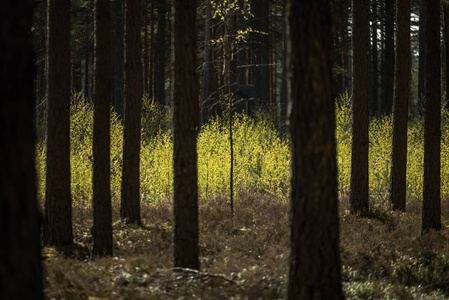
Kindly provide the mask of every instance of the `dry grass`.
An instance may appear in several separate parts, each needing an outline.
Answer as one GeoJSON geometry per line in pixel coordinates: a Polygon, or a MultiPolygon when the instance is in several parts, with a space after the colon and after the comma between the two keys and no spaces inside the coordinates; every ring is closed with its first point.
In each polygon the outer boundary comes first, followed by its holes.
{"type": "MultiPolygon", "coordinates": [[[[74,229],[77,246],[58,251],[48,248],[44,249],[45,257],[44,261],[47,297],[58,299],[88,299],[93,297],[118,299],[285,299],[288,251],[288,204],[270,196],[241,191],[236,197],[235,216],[231,221],[229,205],[224,195],[200,201],[200,244],[202,272],[172,268],[172,203],[168,199],[156,206],[142,203],[143,227],[126,226],[118,220],[118,207],[114,207],[114,257],[92,260],[88,251],[92,246],[90,231],[92,224],[91,211],[79,208],[74,211],[74,229]]],[[[348,201],[345,197],[340,204],[341,253],[343,265],[343,285],[347,299],[443,299],[449,296],[449,235],[446,228],[449,218],[449,204],[443,200],[443,219],[445,229],[438,233],[432,232],[424,237],[420,236],[420,200],[409,199],[407,214],[391,213],[387,203],[376,205],[369,218],[360,218],[347,214],[348,201]]]]}

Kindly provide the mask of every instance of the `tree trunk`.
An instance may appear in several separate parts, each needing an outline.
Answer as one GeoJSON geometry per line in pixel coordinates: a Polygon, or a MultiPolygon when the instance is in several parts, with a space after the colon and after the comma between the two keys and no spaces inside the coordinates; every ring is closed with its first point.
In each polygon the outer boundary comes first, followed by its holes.
{"type": "Polygon", "coordinates": [[[73,243],[72,222],[71,181],[70,166],[70,67],[70,13],[70,0],[49,0],[48,7],[48,88],[47,153],[45,217],[43,238],[45,244],[57,246],[67,245],[73,243]]]}
{"type": "Polygon", "coordinates": [[[140,28],[141,4],[141,0],[126,0],[126,59],[125,70],[126,74],[125,91],[124,139],[123,154],[123,170],[121,190],[121,198],[120,217],[128,223],[141,224],[140,211],[140,150],[141,128],[141,77],[142,79],[140,28]]]}
{"type": "Polygon", "coordinates": [[[212,14],[212,6],[209,0],[207,0],[206,3],[205,29],[204,42],[204,59],[203,80],[202,93],[201,116],[201,125],[207,123],[209,117],[210,95],[210,76],[211,54],[211,49],[210,45],[211,41],[211,36],[212,14]]]}
{"type": "Polygon", "coordinates": [[[378,69],[379,71],[378,64],[378,39],[377,35],[378,27],[378,6],[377,1],[372,1],[372,52],[371,50],[372,56],[372,61],[371,59],[372,67],[372,98],[370,110],[372,115],[376,117],[378,110],[378,100],[379,76],[378,69]]]}
{"type": "Polygon", "coordinates": [[[173,134],[174,168],[174,218],[175,222],[174,235],[174,267],[185,267],[199,270],[198,221],[198,193],[197,148],[196,144],[199,108],[198,95],[198,83],[196,73],[196,28],[195,23],[196,15],[196,0],[174,0],[174,19],[173,27],[174,31],[173,44],[174,49],[173,54],[174,77],[173,92],[173,114],[174,130],[173,134]]]}
{"type": "Polygon", "coordinates": [[[367,66],[367,43],[368,39],[366,18],[367,18],[367,0],[352,0],[353,16],[353,100],[352,105],[353,113],[352,142],[351,173],[350,209],[352,213],[366,213],[369,208],[368,181],[368,162],[369,140],[369,121],[367,85],[368,81],[367,66]]]}
{"type": "Polygon", "coordinates": [[[123,116],[124,93],[124,89],[125,47],[125,24],[124,26],[125,18],[124,13],[125,9],[125,5],[124,0],[114,0],[113,4],[114,36],[113,58],[112,93],[112,104],[116,112],[121,119],[123,116]]]}
{"type": "Polygon", "coordinates": [[[291,171],[290,244],[291,249],[289,262],[288,289],[288,299],[344,299],[341,282],[341,270],[339,250],[339,233],[336,156],[334,100],[332,94],[332,69],[330,57],[330,41],[331,19],[328,1],[291,1],[287,2],[287,65],[289,69],[288,81],[289,125],[292,158],[291,171]]]}
{"type": "Polygon", "coordinates": [[[441,230],[441,210],[440,187],[441,143],[440,145],[441,135],[441,87],[440,70],[441,66],[440,51],[440,1],[436,0],[429,0],[427,3],[427,13],[426,36],[427,40],[426,63],[426,80],[425,121],[424,144],[424,164],[423,199],[422,222],[422,233],[426,234],[430,229],[441,230]]]}
{"type": "Polygon", "coordinates": [[[394,0],[385,0],[385,13],[384,17],[385,27],[385,42],[382,81],[382,91],[381,114],[387,115],[391,114],[393,105],[394,65],[395,65],[394,60],[394,15],[395,17],[394,8],[394,0]]]}
{"type": "Polygon", "coordinates": [[[419,58],[418,81],[418,105],[419,103],[418,109],[421,114],[424,108],[426,89],[426,67],[427,45],[427,35],[426,31],[427,17],[427,0],[420,0],[419,8],[419,58]]]}
{"type": "Polygon", "coordinates": [[[155,46],[155,58],[154,75],[154,97],[160,104],[165,105],[165,93],[166,61],[166,55],[167,51],[166,32],[166,23],[167,5],[166,0],[160,0],[158,4],[158,15],[157,30],[155,46]]]}
{"type": "Polygon", "coordinates": [[[93,252],[94,256],[112,255],[112,215],[111,200],[110,177],[110,111],[112,63],[112,25],[110,0],[95,0],[95,68],[94,91],[93,155],[93,252]]]}
{"type": "Polygon", "coordinates": [[[0,104],[0,118],[1,122],[0,141],[0,280],[0,299],[44,299],[41,259],[40,230],[40,221],[36,193],[35,150],[35,135],[33,123],[33,110],[34,104],[33,89],[34,63],[32,37],[30,32],[33,22],[33,6],[31,1],[20,0],[18,1],[3,1],[0,5],[0,28],[5,29],[0,31],[0,44],[9,46],[1,48],[0,63],[1,67],[0,76],[0,88],[2,92],[0,104]]]}
{"type": "Polygon", "coordinates": [[[393,209],[405,212],[406,206],[406,177],[407,155],[407,132],[408,110],[410,90],[410,46],[410,0],[396,0],[397,38],[395,65],[393,124],[392,166],[391,167],[391,193],[390,197],[393,205],[393,209]]]}
{"type": "Polygon", "coordinates": [[[263,105],[264,106],[268,105],[269,97],[269,17],[269,0],[251,0],[251,12],[254,16],[251,22],[251,26],[254,31],[250,36],[251,41],[252,69],[252,80],[258,94],[258,102],[251,104],[253,108],[263,105]]]}

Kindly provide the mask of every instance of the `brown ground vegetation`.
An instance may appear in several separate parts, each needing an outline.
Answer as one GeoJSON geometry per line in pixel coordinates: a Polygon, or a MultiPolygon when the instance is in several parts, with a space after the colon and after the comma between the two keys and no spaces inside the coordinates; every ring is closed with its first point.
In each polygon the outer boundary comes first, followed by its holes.
{"type": "MultiPolygon", "coordinates": [[[[112,258],[91,259],[90,252],[92,245],[91,231],[92,224],[91,209],[74,208],[74,228],[75,246],[63,249],[44,248],[45,290],[47,297],[53,299],[280,299],[286,297],[286,289],[288,249],[288,204],[272,196],[240,191],[236,197],[234,220],[230,219],[230,209],[226,197],[220,196],[200,201],[200,250],[201,272],[187,269],[174,269],[172,261],[173,254],[172,233],[172,202],[168,199],[155,205],[142,202],[142,227],[126,225],[118,220],[119,205],[114,206],[114,254],[112,258]]],[[[348,198],[343,198],[340,204],[340,219],[342,270],[344,291],[347,299],[440,299],[449,298],[449,208],[448,201],[443,201],[443,219],[444,229],[440,232],[431,232],[425,236],[421,237],[421,200],[408,198],[408,212],[404,214],[389,211],[389,203],[375,204],[368,217],[362,218],[348,214],[349,205],[348,198]]]]}

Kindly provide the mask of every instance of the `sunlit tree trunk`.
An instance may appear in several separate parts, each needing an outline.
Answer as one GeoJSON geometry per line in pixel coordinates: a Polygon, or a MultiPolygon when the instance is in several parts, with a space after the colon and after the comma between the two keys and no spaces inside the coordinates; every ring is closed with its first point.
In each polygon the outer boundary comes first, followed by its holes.
{"type": "Polygon", "coordinates": [[[174,80],[173,87],[173,115],[174,129],[173,133],[174,169],[174,263],[175,267],[184,267],[196,269],[200,268],[199,260],[198,231],[198,198],[197,141],[197,134],[199,103],[198,83],[196,73],[196,1],[192,0],[174,0],[173,43],[174,48],[173,55],[174,80]]]}
{"type": "Polygon", "coordinates": [[[45,216],[43,238],[45,244],[59,246],[73,243],[72,222],[72,210],[70,164],[70,59],[70,0],[49,0],[48,5],[48,106],[47,133],[47,154],[45,216]]]}
{"type": "Polygon", "coordinates": [[[367,19],[367,0],[352,0],[353,18],[353,34],[352,38],[353,44],[353,94],[352,103],[353,115],[352,138],[352,145],[350,191],[350,209],[352,213],[364,213],[368,211],[369,207],[368,182],[368,161],[369,141],[368,94],[367,53],[368,35],[366,17],[367,19]]]}
{"type": "Polygon", "coordinates": [[[93,137],[93,227],[92,231],[93,235],[93,255],[99,256],[106,255],[112,255],[112,215],[111,200],[110,177],[110,109],[111,87],[112,61],[112,37],[111,33],[112,25],[110,0],[95,0],[95,47],[94,110],[93,137]]]}
{"type": "Polygon", "coordinates": [[[126,16],[126,34],[125,38],[126,44],[125,85],[125,104],[124,127],[123,166],[121,193],[121,198],[120,217],[129,223],[141,224],[140,209],[140,151],[141,129],[141,81],[142,77],[140,27],[141,5],[141,0],[126,0],[126,8],[125,12],[126,16]]]}
{"type": "Polygon", "coordinates": [[[33,122],[33,108],[35,104],[33,94],[34,69],[32,35],[30,31],[33,23],[33,1],[21,0],[14,1],[1,1],[0,6],[0,40],[1,49],[0,62],[0,118],[1,122],[0,141],[0,299],[44,299],[42,268],[41,263],[40,220],[37,200],[35,162],[35,138],[33,122]]]}
{"type": "Polygon", "coordinates": [[[440,75],[441,71],[440,46],[440,1],[436,0],[427,0],[427,13],[426,36],[427,40],[426,73],[426,78],[425,119],[424,148],[423,210],[422,208],[422,233],[426,234],[430,229],[441,230],[441,209],[440,186],[441,176],[440,172],[441,150],[441,82],[440,75]]]}
{"type": "Polygon", "coordinates": [[[332,94],[332,69],[330,57],[331,20],[329,1],[300,1],[288,0],[287,5],[287,55],[288,77],[289,125],[292,159],[291,165],[290,250],[288,281],[288,299],[344,299],[341,282],[341,271],[339,251],[339,231],[335,131],[335,121],[334,100],[332,94]]]}

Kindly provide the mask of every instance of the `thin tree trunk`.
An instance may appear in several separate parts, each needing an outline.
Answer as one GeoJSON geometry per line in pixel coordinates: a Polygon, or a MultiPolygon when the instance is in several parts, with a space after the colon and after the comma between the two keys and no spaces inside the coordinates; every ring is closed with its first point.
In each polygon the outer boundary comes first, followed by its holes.
{"type": "Polygon", "coordinates": [[[94,103],[93,146],[93,252],[94,256],[112,255],[112,216],[111,199],[110,176],[110,111],[112,63],[112,37],[111,33],[112,25],[110,0],[95,0],[95,56],[94,103]]]}
{"type": "Polygon", "coordinates": [[[48,245],[61,246],[73,243],[72,222],[72,211],[70,161],[70,62],[70,8],[70,0],[49,0],[48,5],[48,104],[47,137],[47,154],[45,218],[43,235],[44,243],[48,245]]]}
{"type": "Polygon", "coordinates": [[[128,223],[141,224],[140,209],[140,151],[141,129],[141,78],[142,78],[140,29],[141,0],[126,0],[126,47],[125,82],[125,104],[124,127],[123,166],[123,170],[121,190],[121,198],[120,217],[128,223]]]}
{"type": "Polygon", "coordinates": [[[196,0],[174,0],[173,41],[173,65],[174,71],[173,97],[174,145],[174,219],[175,223],[174,234],[174,267],[185,267],[199,270],[200,266],[199,260],[198,199],[197,140],[197,133],[199,106],[199,100],[198,83],[196,73],[196,29],[195,25],[196,13],[196,0]]]}
{"type": "Polygon", "coordinates": [[[393,209],[405,212],[406,208],[406,177],[407,155],[407,132],[408,110],[410,90],[410,9],[410,0],[396,0],[397,36],[395,75],[393,122],[393,136],[392,155],[391,178],[391,201],[393,205],[393,209]]]}

